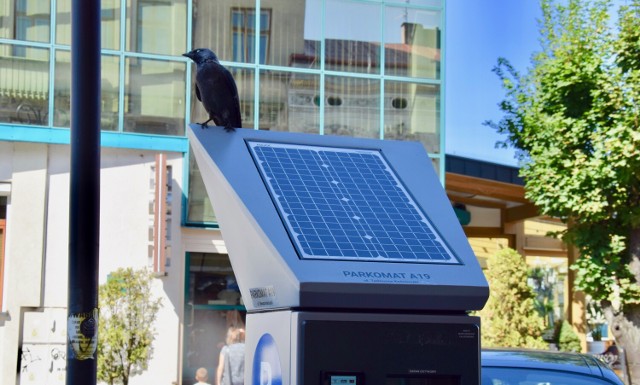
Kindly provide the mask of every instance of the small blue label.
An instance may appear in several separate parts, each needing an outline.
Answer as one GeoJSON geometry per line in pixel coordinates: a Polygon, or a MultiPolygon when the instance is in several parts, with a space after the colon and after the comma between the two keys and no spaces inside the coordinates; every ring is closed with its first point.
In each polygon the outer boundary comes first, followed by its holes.
{"type": "Polygon", "coordinates": [[[282,385],[282,375],[279,357],[277,347],[273,338],[269,333],[265,333],[258,342],[254,356],[253,365],[253,374],[252,385],[282,385]]]}

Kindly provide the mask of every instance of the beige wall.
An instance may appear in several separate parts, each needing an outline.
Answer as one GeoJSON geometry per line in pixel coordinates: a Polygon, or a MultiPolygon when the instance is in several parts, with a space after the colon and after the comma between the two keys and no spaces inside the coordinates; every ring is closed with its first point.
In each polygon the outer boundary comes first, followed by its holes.
{"type": "MultiPolygon", "coordinates": [[[[5,307],[0,319],[0,384],[15,384],[19,346],[28,347],[42,356],[42,360],[48,359],[49,349],[60,347],[65,341],[41,330],[65,330],[67,296],[69,181],[69,146],[0,142],[0,181],[11,183],[7,219],[7,235],[5,277],[5,307]]],[[[117,268],[129,266],[139,268],[150,265],[149,254],[149,227],[152,223],[149,203],[153,196],[150,182],[156,154],[150,151],[111,149],[103,149],[101,179],[100,267],[99,276],[100,282],[105,282],[107,274],[117,268]]],[[[147,373],[132,378],[131,385],[153,383],[169,384],[179,379],[181,325],[184,291],[184,253],[191,249],[216,249],[214,233],[222,243],[218,231],[201,231],[188,235],[184,243],[181,235],[180,220],[182,189],[182,153],[169,153],[167,163],[172,166],[173,180],[170,266],[166,266],[167,276],[154,280],[154,293],[163,299],[163,306],[155,326],[158,333],[154,345],[154,355],[147,373]]],[[[44,378],[27,371],[23,380],[33,379],[35,384],[44,378]]],[[[60,373],[53,371],[47,381],[59,382],[60,373]]],[[[35,361],[28,370],[36,368],[35,361]]]]}

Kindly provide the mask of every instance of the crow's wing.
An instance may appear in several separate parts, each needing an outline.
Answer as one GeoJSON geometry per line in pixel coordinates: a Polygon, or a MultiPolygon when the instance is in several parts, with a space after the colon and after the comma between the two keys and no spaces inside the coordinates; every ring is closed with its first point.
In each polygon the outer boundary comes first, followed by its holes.
{"type": "Polygon", "coordinates": [[[196,82],[195,87],[195,92],[196,96],[199,101],[202,101],[200,91],[198,86],[196,82]]]}
{"type": "Polygon", "coordinates": [[[230,114],[231,123],[233,127],[242,127],[241,116],[239,102],[239,97],[236,84],[234,78],[228,70],[224,69],[223,72],[222,80],[224,84],[224,88],[227,90],[228,94],[233,102],[229,112],[230,114]]]}

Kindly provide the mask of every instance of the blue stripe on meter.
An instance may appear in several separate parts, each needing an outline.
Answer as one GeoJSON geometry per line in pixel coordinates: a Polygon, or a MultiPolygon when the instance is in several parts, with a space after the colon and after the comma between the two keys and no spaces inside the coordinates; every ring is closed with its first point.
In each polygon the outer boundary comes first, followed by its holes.
{"type": "Polygon", "coordinates": [[[278,351],[275,341],[269,333],[265,333],[260,339],[256,347],[252,369],[252,385],[282,385],[282,373],[278,351]]]}

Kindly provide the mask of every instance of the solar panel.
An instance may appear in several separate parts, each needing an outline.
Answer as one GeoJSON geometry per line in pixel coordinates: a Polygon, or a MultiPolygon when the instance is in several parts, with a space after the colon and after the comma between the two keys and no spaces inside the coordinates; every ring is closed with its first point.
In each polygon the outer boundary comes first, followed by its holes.
{"type": "Polygon", "coordinates": [[[399,262],[460,264],[442,239],[421,209],[412,198],[380,151],[349,148],[342,148],[247,141],[256,164],[300,257],[304,259],[378,261],[399,262]]]}

